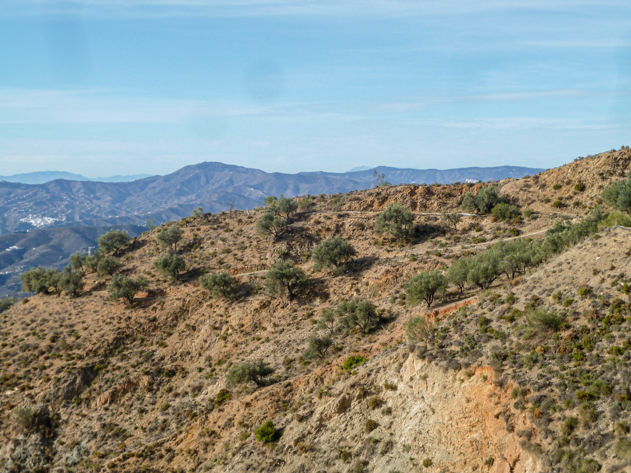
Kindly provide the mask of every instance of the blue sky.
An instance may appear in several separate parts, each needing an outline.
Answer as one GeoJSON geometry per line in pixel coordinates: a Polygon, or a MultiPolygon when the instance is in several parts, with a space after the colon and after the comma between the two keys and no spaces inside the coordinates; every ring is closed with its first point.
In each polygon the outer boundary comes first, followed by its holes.
{"type": "Polygon", "coordinates": [[[272,171],[293,172],[311,170],[344,171],[359,165],[437,168],[510,164],[551,168],[585,155],[629,144],[631,125],[631,3],[627,1],[443,0],[336,0],[314,1],[276,0],[91,0],[81,1],[3,0],[0,22],[0,175],[43,170],[67,170],[91,176],[171,172],[185,165],[205,161],[219,161],[272,171]]]}

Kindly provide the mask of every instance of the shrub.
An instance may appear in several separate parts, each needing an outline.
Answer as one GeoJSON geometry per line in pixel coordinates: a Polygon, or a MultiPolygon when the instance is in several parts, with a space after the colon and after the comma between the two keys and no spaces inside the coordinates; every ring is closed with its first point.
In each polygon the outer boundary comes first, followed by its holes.
{"type": "Polygon", "coordinates": [[[270,444],[279,440],[282,434],[281,430],[277,429],[272,421],[267,421],[258,428],[255,432],[257,440],[266,444],[270,444]]]}
{"type": "Polygon", "coordinates": [[[521,215],[521,213],[518,208],[514,205],[505,203],[497,203],[493,208],[491,212],[494,219],[500,221],[514,221],[518,220],[521,215]]]}
{"type": "Polygon", "coordinates": [[[273,265],[266,275],[266,285],[271,294],[275,294],[281,292],[285,292],[290,300],[294,298],[298,290],[305,287],[307,283],[307,279],[306,275],[302,269],[295,266],[292,261],[279,261],[273,265]]]}
{"type": "Polygon", "coordinates": [[[237,295],[237,282],[231,275],[226,272],[221,272],[219,273],[211,273],[200,277],[199,280],[201,287],[208,291],[214,298],[224,297],[225,299],[232,300],[236,299],[237,295]]]}
{"type": "Polygon", "coordinates": [[[443,274],[439,271],[427,271],[419,274],[410,279],[410,280],[405,286],[408,303],[415,305],[421,301],[425,301],[429,309],[436,295],[444,293],[447,286],[447,280],[443,274]]]}
{"type": "Polygon", "coordinates": [[[336,320],[335,313],[332,309],[328,308],[323,311],[322,315],[318,321],[318,326],[319,328],[328,332],[328,335],[332,336],[335,332],[336,320]]]}
{"type": "Polygon", "coordinates": [[[181,272],[186,269],[186,264],[184,259],[182,256],[175,254],[170,254],[159,257],[154,263],[154,265],[159,272],[166,276],[170,277],[174,280],[177,280],[181,272]]]}
{"type": "Polygon", "coordinates": [[[444,225],[450,228],[455,232],[457,229],[457,227],[460,222],[462,218],[460,214],[455,212],[442,212],[442,221],[444,225]]]}
{"type": "Polygon", "coordinates": [[[531,311],[528,315],[528,319],[530,323],[539,327],[547,330],[556,331],[560,330],[565,320],[564,316],[560,315],[555,312],[551,310],[541,309],[531,311]]]}
{"type": "Polygon", "coordinates": [[[243,363],[235,366],[230,369],[227,374],[227,380],[230,385],[234,385],[253,382],[259,387],[264,385],[264,379],[275,371],[262,360],[258,360],[253,363],[243,363]]]}
{"type": "Polygon", "coordinates": [[[9,309],[14,303],[14,302],[13,298],[9,297],[4,297],[6,298],[0,298],[0,313],[4,312],[4,311],[9,309]]]}
{"type": "Polygon", "coordinates": [[[375,230],[378,233],[386,232],[396,239],[403,240],[411,238],[414,232],[414,217],[412,213],[408,208],[398,204],[391,204],[384,211],[377,215],[375,230]]]}
{"type": "Polygon", "coordinates": [[[96,266],[96,270],[99,277],[103,277],[107,275],[112,275],[122,266],[118,259],[110,256],[105,256],[98,259],[96,266]]]}
{"type": "Polygon", "coordinates": [[[574,187],[574,190],[578,192],[583,192],[586,188],[585,184],[582,182],[580,181],[576,183],[574,187]]]}
{"type": "Polygon", "coordinates": [[[148,283],[145,279],[141,277],[134,279],[124,275],[116,274],[113,277],[108,287],[108,292],[112,300],[125,299],[130,306],[133,305],[135,295],[143,289],[147,287],[148,283]]]}
{"type": "Polygon", "coordinates": [[[287,198],[281,195],[276,205],[278,213],[284,216],[287,221],[291,221],[292,218],[298,207],[298,204],[292,199],[287,198]]]}
{"type": "Polygon", "coordinates": [[[13,412],[13,417],[16,424],[23,433],[30,433],[35,432],[46,433],[54,428],[54,422],[47,407],[42,405],[35,406],[28,406],[15,408],[13,412]]]}
{"type": "Polygon", "coordinates": [[[416,315],[409,318],[406,325],[406,334],[407,338],[410,343],[414,343],[423,339],[424,339],[429,332],[431,328],[431,324],[427,317],[423,315],[416,315]]]}
{"type": "Polygon", "coordinates": [[[328,336],[322,337],[313,336],[309,339],[307,348],[303,356],[304,360],[311,360],[317,358],[324,359],[329,349],[332,345],[332,338],[328,336]]]}
{"type": "Polygon", "coordinates": [[[176,225],[171,225],[167,227],[162,229],[157,233],[156,238],[160,245],[164,247],[170,248],[172,252],[176,252],[178,243],[181,239],[183,234],[181,229],[176,225]]]}
{"type": "Polygon", "coordinates": [[[346,371],[350,371],[356,367],[366,362],[367,360],[366,358],[360,355],[350,355],[345,361],[343,365],[343,369],[346,371]]]}
{"type": "Polygon", "coordinates": [[[110,230],[99,238],[98,243],[99,249],[105,252],[116,251],[127,245],[128,245],[130,239],[129,235],[127,231],[115,230],[110,230]]]}
{"type": "Polygon", "coordinates": [[[380,323],[381,319],[377,312],[375,304],[369,301],[357,298],[349,300],[343,300],[338,306],[336,311],[343,326],[349,329],[356,327],[360,329],[362,333],[366,334],[376,329],[380,323]]]}
{"type": "Polygon", "coordinates": [[[603,191],[602,195],[603,201],[618,210],[629,212],[631,209],[631,178],[613,183],[603,191]]]}
{"type": "Polygon", "coordinates": [[[258,232],[265,235],[271,235],[274,239],[277,238],[285,232],[288,226],[287,220],[277,214],[274,211],[267,209],[257,223],[256,227],[258,232]]]}
{"type": "Polygon", "coordinates": [[[312,257],[315,263],[314,268],[317,271],[323,268],[333,268],[338,272],[344,269],[356,254],[356,249],[347,241],[337,236],[332,238],[327,239],[322,242],[313,250],[312,257]]]}

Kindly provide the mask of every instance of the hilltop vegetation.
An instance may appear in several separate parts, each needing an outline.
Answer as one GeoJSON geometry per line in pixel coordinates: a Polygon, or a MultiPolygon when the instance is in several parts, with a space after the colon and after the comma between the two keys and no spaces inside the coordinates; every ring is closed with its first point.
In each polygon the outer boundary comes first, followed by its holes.
{"type": "Polygon", "coordinates": [[[489,185],[389,186],[345,194],[269,199],[266,207],[248,212],[202,213],[156,228],[135,239],[115,230],[103,237],[95,255],[76,254],[66,270],[37,269],[24,276],[25,287],[39,294],[5,309],[0,315],[2,374],[0,471],[78,471],[355,472],[460,471],[568,472],[623,471],[631,465],[631,346],[628,338],[631,243],[625,229],[614,226],[630,222],[617,200],[602,197],[621,187],[617,174],[606,181],[581,169],[592,169],[590,158],[572,164],[581,177],[583,207],[540,207],[517,191],[536,177],[489,185]],[[598,195],[591,190],[601,181],[605,183],[598,195]]]}

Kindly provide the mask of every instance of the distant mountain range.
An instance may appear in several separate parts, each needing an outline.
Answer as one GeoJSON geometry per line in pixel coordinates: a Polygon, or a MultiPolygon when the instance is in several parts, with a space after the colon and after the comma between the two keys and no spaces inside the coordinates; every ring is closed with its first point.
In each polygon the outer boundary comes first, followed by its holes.
{"type": "Polygon", "coordinates": [[[259,170],[213,162],[207,162],[185,167],[169,175],[147,177],[127,182],[101,182],[83,179],[66,179],[78,175],[52,172],[23,174],[21,179],[46,180],[40,184],[0,181],[0,295],[15,295],[20,287],[19,277],[22,272],[39,265],[61,267],[67,264],[70,255],[96,245],[100,235],[112,227],[128,229],[134,235],[141,233],[149,221],[157,224],[191,215],[193,210],[201,206],[205,211],[216,212],[231,209],[250,209],[262,205],[266,196],[283,194],[289,197],[310,194],[339,193],[368,188],[386,181],[394,185],[405,183],[449,183],[471,181],[494,181],[506,178],[516,178],[538,173],[541,169],[507,166],[484,168],[479,167],[445,170],[424,170],[383,167],[341,173],[309,172],[293,174],[269,173],[259,170]]]}
{"type": "Polygon", "coordinates": [[[108,182],[127,182],[151,176],[149,174],[127,175],[118,175],[100,178],[91,178],[78,174],[61,171],[44,171],[42,172],[36,172],[17,174],[6,176],[0,176],[0,181],[29,184],[42,184],[59,179],[79,181],[108,182]]]}
{"type": "Polygon", "coordinates": [[[309,172],[293,174],[269,173],[259,170],[213,162],[206,162],[185,167],[169,175],[149,177],[129,182],[115,183],[58,179],[41,184],[0,182],[0,234],[40,228],[77,225],[106,226],[126,224],[143,225],[150,219],[158,223],[190,215],[193,209],[202,206],[206,211],[217,212],[229,209],[248,209],[262,205],[264,198],[271,195],[295,196],[308,194],[335,193],[374,187],[379,179],[393,184],[410,183],[448,183],[470,181],[489,181],[538,173],[541,169],[507,166],[484,168],[477,167],[446,170],[423,170],[380,167],[375,169],[343,173],[309,172]]]}

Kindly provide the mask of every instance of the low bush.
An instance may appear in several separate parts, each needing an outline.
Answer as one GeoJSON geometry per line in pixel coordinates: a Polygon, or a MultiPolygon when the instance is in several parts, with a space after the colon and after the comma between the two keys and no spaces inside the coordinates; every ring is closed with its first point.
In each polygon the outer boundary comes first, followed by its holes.
{"type": "Polygon", "coordinates": [[[258,441],[268,444],[278,441],[282,435],[282,431],[276,428],[274,423],[271,421],[267,421],[258,428],[255,432],[256,437],[258,441]]]}
{"type": "Polygon", "coordinates": [[[345,361],[343,365],[343,369],[346,371],[350,371],[356,367],[366,362],[367,360],[366,358],[360,355],[350,355],[345,361]]]}

